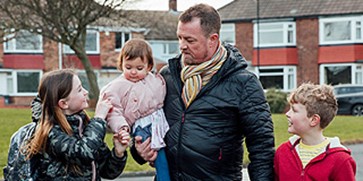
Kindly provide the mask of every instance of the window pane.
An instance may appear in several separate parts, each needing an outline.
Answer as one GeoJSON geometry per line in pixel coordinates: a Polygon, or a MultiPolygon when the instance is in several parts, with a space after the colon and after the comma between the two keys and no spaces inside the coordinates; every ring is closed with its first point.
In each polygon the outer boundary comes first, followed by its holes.
{"type": "Polygon", "coordinates": [[[356,76],[355,74],[356,78],[355,83],[358,84],[363,84],[363,70],[362,66],[358,65],[357,64],[356,71],[356,76]]]}
{"type": "Polygon", "coordinates": [[[115,32],[115,48],[117,49],[121,49],[122,47],[122,33],[120,32],[115,32]]]}
{"type": "Polygon", "coordinates": [[[280,76],[260,76],[260,80],[264,89],[274,88],[279,89],[283,89],[283,77],[282,75],[280,76]]]}
{"type": "Polygon", "coordinates": [[[127,42],[130,38],[130,33],[124,33],[124,42],[123,43],[127,42]]]}
{"type": "Polygon", "coordinates": [[[325,73],[324,71],[326,77],[325,79],[327,84],[337,85],[338,84],[347,84],[351,83],[351,66],[337,66],[333,67],[325,67],[325,73]]]}
{"type": "Polygon", "coordinates": [[[288,35],[287,40],[288,42],[286,43],[293,43],[294,41],[293,35],[293,31],[291,29],[289,32],[288,30],[288,34],[287,37],[288,35]]]}
{"type": "Polygon", "coordinates": [[[362,31],[361,27],[361,23],[362,22],[358,21],[356,23],[356,39],[362,39],[361,34],[362,31]]]}
{"type": "Polygon", "coordinates": [[[115,49],[121,49],[123,47],[124,43],[128,41],[131,38],[130,33],[116,32],[115,33],[115,49]]]}
{"type": "Polygon", "coordinates": [[[281,31],[277,32],[261,32],[260,35],[260,43],[263,44],[275,44],[277,43],[282,44],[283,42],[283,32],[281,31]]]}
{"type": "Polygon", "coordinates": [[[231,44],[235,44],[235,33],[234,24],[222,24],[220,32],[220,38],[222,42],[230,43],[231,44]]]}
{"type": "Polygon", "coordinates": [[[288,88],[289,90],[294,88],[295,87],[294,82],[295,78],[294,80],[294,75],[293,74],[289,74],[288,77],[288,88]]]}
{"type": "Polygon", "coordinates": [[[165,44],[162,44],[163,48],[163,53],[166,54],[167,54],[167,44],[163,43],[165,44]]]}
{"type": "Polygon", "coordinates": [[[91,32],[87,32],[86,39],[86,43],[85,47],[86,51],[97,51],[97,34],[95,32],[89,33],[91,32]]]}
{"type": "Polygon", "coordinates": [[[339,22],[330,22],[324,23],[324,37],[325,41],[334,41],[347,40],[351,40],[351,21],[341,21],[339,22]]]}
{"type": "Polygon", "coordinates": [[[39,80],[40,76],[38,72],[18,72],[17,75],[17,81],[18,93],[32,93],[37,92],[37,89],[39,84],[39,80]]]}
{"type": "Polygon", "coordinates": [[[169,54],[178,54],[179,52],[179,47],[178,43],[170,43],[168,44],[169,46],[169,54]]]}
{"type": "Polygon", "coordinates": [[[281,31],[282,31],[283,27],[283,24],[260,24],[260,30],[262,31],[266,30],[277,29],[281,31]]]}
{"type": "Polygon", "coordinates": [[[7,73],[7,85],[8,93],[11,94],[9,93],[14,93],[13,84],[14,86],[13,82],[13,78],[11,73],[7,73]]]}
{"type": "Polygon", "coordinates": [[[281,73],[282,74],[283,73],[283,69],[260,69],[259,72],[262,73],[281,73]]]}
{"type": "Polygon", "coordinates": [[[235,42],[235,36],[233,32],[222,32],[221,30],[221,36],[220,34],[221,38],[220,37],[221,41],[221,42],[225,42],[227,43],[234,44],[235,42]]]}
{"type": "Polygon", "coordinates": [[[10,41],[5,42],[5,50],[14,50],[15,49],[13,41],[10,40],[10,41]]]}
{"type": "Polygon", "coordinates": [[[17,35],[15,39],[16,39],[16,43],[15,44],[16,50],[41,50],[42,47],[41,46],[40,36],[35,34],[33,34],[27,31],[20,31],[17,35]]]}

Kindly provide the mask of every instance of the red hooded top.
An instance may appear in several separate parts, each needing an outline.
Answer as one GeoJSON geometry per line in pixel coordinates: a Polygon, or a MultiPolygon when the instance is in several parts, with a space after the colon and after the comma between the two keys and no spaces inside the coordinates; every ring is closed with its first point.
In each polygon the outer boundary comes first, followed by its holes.
{"type": "Polygon", "coordinates": [[[274,160],[275,181],[355,181],[356,168],[356,164],[351,155],[351,151],[342,145],[338,137],[330,138],[330,144],[326,147],[326,151],[311,160],[304,169],[295,147],[300,143],[300,137],[294,135],[288,141],[284,143],[277,149],[274,160]]]}

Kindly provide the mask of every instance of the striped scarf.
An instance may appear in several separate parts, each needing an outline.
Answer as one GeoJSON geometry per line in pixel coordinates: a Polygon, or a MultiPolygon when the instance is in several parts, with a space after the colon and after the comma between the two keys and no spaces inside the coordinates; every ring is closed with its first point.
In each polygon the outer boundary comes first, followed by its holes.
{"type": "Polygon", "coordinates": [[[184,58],[182,55],[181,61],[182,69],[181,74],[181,78],[184,84],[182,95],[182,98],[187,108],[196,97],[202,87],[206,85],[214,74],[218,71],[226,59],[227,57],[227,52],[225,48],[220,44],[218,50],[210,60],[202,63],[198,65],[186,65],[184,62],[184,58]]]}

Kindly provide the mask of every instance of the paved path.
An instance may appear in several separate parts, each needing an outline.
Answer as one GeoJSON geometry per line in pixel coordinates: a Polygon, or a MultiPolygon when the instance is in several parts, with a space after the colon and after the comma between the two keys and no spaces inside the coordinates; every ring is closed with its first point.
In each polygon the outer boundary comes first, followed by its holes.
{"type": "Polygon", "coordinates": [[[346,146],[352,150],[352,155],[355,160],[357,164],[357,168],[356,181],[363,181],[363,144],[357,144],[353,145],[346,146]]]}
{"type": "MultiPolygon", "coordinates": [[[[357,164],[357,168],[356,181],[363,181],[363,142],[362,144],[348,145],[347,147],[352,150],[352,155],[355,160],[357,164]]],[[[121,177],[115,180],[118,181],[151,181],[153,180],[153,176],[142,176],[138,177],[121,177]]],[[[243,169],[243,181],[249,181],[248,175],[246,169],[243,169]]],[[[109,180],[104,180],[103,178],[103,181],[107,181],[109,180]]]]}
{"type": "MultiPolygon", "coordinates": [[[[144,177],[121,177],[115,180],[118,181],[153,181],[153,176],[146,176],[144,177]]],[[[243,181],[249,181],[248,174],[246,169],[243,169],[243,181]]],[[[103,179],[102,181],[109,181],[104,179],[103,179]]]]}

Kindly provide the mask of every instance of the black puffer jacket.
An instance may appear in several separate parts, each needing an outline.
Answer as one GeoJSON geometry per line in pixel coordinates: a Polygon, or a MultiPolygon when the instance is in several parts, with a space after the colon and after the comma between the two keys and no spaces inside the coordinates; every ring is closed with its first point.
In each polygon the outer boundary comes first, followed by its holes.
{"type": "Polygon", "coordinates": [[[273,124],[271,118],[269,107],[265,99],[263,90],[256,76],[246,70],[247,63],[237,49],[229,45],[224,45],[228,52],[228,58],[221,68],[212,78],[208,84],[204,86],[190,106],[186,110],[184,104],[181,98],[181,94],[183,85],[180,78],[180,55],[176,58],[169,60],[169,66],[164,68],[161,72],[167,83],[167,93],[164,106],[165,113],[170,126],[170,129],[165,138],[167,145],[166,152],[172,180],[216,180],[220,181],[225,180],[236,180],[241,181],[242,177],[241,170],[242,169],[243,149],[242,144],[245,137],[249,153],[249,158],[251,162],[248,167],[251,180],[273,180],[273,168],[274,146],[273,124]]]}

